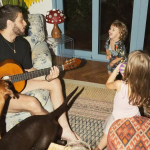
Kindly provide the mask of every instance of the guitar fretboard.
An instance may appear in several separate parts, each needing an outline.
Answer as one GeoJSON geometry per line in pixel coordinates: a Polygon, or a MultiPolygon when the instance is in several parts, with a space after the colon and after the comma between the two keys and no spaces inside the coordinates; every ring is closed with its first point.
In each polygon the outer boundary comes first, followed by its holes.
{"type": "MultiPolygon", "coordinates": [[[[8,76],[11,78],[11,82],[14,83],[19,81],[26,80],[38,77],[45,75],[48,75],[50,72],[50,68],[47,68],[39,70],[28,72],[23,73],[21,74],[17,74],[12,76],[8,76]]],[[[57,66],[60,71],[64,70],[63,69],[63,66],[57,66]]]]}

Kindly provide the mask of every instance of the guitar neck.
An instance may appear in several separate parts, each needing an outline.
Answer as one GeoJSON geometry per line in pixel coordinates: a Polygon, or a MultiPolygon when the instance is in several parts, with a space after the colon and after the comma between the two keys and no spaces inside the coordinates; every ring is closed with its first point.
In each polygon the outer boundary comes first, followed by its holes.
{"type": "MultiPolygon", "coordinates": [[[[13,83],[24,80],[27,80],[38,77],[45,75],[48,75],[50,72],[50,68],[47,68],[39,70],[28,72],[23,73],[21,74],[17,74],[12,76],[8,76],[11,78],[11,82],[13,83]]],[[[63,64],[62,66],[57,66],[60,71],[65,70],[63,68],[63,64]]]]}

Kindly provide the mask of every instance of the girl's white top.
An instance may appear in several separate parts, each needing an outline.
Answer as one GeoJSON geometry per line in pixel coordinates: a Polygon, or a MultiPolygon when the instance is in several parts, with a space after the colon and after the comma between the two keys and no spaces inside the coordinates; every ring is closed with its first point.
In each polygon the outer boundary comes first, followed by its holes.
{"type": "Polygon", "coordinates": [[[118,92],[116,92],[114,100],[113,111],[112,113],[115,119],[115,120],[125,118],[134,117],[132,116],[140,115],[139,109],[138,106],[134,106],[130,104],[129,103],[128,88],[128,84],[125,84],[122,80],[121,85],[121,90],[118,92]]]}

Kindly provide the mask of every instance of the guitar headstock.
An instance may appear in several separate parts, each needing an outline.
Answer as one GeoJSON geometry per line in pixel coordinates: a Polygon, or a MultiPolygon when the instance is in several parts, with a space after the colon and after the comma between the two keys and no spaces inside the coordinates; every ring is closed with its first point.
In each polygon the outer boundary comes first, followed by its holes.
{"type": "Polygon", "coordinates": [[[82,61],[78,58],[72,58],[70,59],[65,61],[63,65],[64,70],[68,70],[73,69],[79,66],[81,62],[82,61]]]}

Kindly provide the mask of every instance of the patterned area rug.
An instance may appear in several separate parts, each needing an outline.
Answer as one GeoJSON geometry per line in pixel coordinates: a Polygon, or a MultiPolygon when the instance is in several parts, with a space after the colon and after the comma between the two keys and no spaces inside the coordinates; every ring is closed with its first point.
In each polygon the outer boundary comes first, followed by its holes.
{"type": "Polygon", "coordinates": [[[82,140],[90,144],[91,147],[95,147],[98,142],[103,134],[103,125],[108,115],[111,114],[112,110],[114,95],[115,95],[115,91],[105,89],[105,85],[87,82],[85,82],[74,80],[65,79],[66,95],[68,95],[78,86],[79,88],[77,92],[75,93],[77,93],[83,88],[84,88],[83,92],[81,94],[77,99],[71,108],[68,113],[69,122],[73,131],[74,131],[80,136],[82,140]]]}

